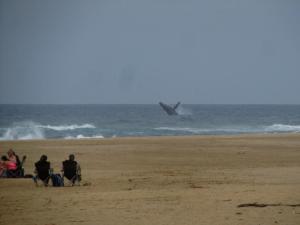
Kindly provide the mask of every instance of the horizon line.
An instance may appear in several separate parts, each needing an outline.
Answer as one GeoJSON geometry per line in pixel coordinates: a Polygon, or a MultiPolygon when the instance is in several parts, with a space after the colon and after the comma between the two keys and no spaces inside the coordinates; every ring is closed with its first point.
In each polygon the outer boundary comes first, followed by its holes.
{"type": "MultiPolygon", "coordinates": [[[[158,102],[156,103],[0,103],[0,105],[156,105],[160,103],[158,102]]],[[[182,103],[182,105],[300,105],[300,103],[182,103]]]]}

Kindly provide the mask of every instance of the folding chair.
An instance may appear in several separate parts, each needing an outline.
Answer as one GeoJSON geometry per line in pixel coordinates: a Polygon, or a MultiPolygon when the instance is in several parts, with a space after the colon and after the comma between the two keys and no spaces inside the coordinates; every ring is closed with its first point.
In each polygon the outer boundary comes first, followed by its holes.
{"type": "Polygon", "coordinates": [[[80,185],[81,177],[81,170],[79,164],[75,161],[70,160],[66,160],[61,164],[63,164],[62,175],[64,181],[65,176],[69,181],[72,186],[74,186],[76,183],[77,182],[79,186],[80,185]]]}
{"type": "Polygon", "coordinates": [[[43,182],[44,186],[48,186],[49,180],[53,172],[53,169],[50,168],[50,162],[46,161],[39,161],[35,163],[35,172],[36,176],[33,177],[34,183],[35,181],[36,186],[38,186],[38,182],[39,180],[43,182]]]}

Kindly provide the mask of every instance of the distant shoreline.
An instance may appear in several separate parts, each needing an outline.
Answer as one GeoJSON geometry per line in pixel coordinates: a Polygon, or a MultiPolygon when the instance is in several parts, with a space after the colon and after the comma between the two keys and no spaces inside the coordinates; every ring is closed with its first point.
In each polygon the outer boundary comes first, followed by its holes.
{"type": "Polygon", "coordinates": [[[93,138],[89,138],[67,139],[59,139],[61,138],[53,139],[40,139],[18,140],[0,140],[0,143],[11,142],[11,143],[18,142],[52,142],[52,141],[57,142],[93,142],[112,140],[129,140],[160,139],[179,139],[210,138],[217,138],[215,139],[222,138],[228,139],[231,138],[253,138],[276,137],[295,137],[299,136],[300,138],[300,133],[296,132],[286,132],[284,133],[261,133],[239,134],[225,134],[227,135],[222,134],[196,135],[177,135],[153,136],[127,136],[113,137],[93,138]]]}

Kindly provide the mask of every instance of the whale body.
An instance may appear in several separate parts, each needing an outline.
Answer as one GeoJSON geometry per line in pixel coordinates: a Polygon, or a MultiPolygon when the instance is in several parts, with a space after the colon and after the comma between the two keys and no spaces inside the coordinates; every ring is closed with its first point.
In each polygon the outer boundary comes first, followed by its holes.
{"type": "Polygon", "coordinates": [[[162,102],[159,102],[159,104],[164,110],[168,115],[178,115],[177,111],[176,110],[180,104],[180,103],[179,101],[176,105],[172,106],[166,104],[162,102]]]}

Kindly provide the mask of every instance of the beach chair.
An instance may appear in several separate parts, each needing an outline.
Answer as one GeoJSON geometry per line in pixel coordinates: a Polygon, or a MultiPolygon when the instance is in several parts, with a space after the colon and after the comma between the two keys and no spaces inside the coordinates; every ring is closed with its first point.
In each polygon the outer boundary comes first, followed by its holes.
{"type": "Polygon", "coordinates": [[[20,178],[24,177],[25,173],[23,166],[26,160],[26,156],[25,154],[22,158],[22,159],[20,162],[18,155],[17,158],[17,169],[15,170],[7,170],[7,177],[10,178],[20,178]]]}
{"type": "Polygon", "coordinates": [[[79,164],[76,161],[66,160],[61,164],[63,165],[62,173],[63,181],[65,177],[66,178],[69,180],[71,186],[74,186],[76,183],[76,181],[78,185],[80,185],[81,177],[81,172],[79,164]]]}
{"type": "Polygon", "coordinates": [[[49,180],[53,172],[53,171],[50,167],[50,162],[46,161],[39,161],[35,163],[35,172],[36,176],[33,177],[34,183],[35,181],[36,186],[38,186],[38,182],[39,180],[42,181],[44,186],[48,186],[49,180]]]}

